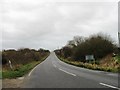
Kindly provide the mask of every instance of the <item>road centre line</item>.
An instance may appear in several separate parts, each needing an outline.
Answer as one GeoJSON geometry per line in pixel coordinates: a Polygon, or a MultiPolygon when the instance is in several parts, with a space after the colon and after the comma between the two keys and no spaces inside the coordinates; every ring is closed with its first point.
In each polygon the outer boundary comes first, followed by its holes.
{"type": "Polygon", "coordinates": [[[103,83],[98,83],[100,84],[104,86],[105,86],[116,89],[120,90],[119,88],[114,86],[103,83]]]}
{"type": "Polygon", "coordinates": [[[56,69],[56,64],[55,66],[54,62],[52,62],[53,65],[56,69]]]}
{"type": "Polygon", "coordinates": [[[71,73],[60,68],[58,69],[64,72],[73,76],[77,76],[75,74],[71,73]]]}
{"type": "Polygon", "coordinates": [[[55,66],[57,65],[53,64],[54,67],[57,67],[55,66]]]}

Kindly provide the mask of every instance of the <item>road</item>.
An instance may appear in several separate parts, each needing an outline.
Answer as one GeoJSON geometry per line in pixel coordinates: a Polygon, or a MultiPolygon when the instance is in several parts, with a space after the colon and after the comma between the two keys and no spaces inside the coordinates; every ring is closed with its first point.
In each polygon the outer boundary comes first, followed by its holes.
{"type": "Polygon", "coordinates": [[[67,64],[63,62],[58,59],[54,52],[52,52],[48,58],[40,64],[38,65],[32,70],[31,71],[25,79],[23,85],[22,84],[21,88],[111,88],[118,89],[118,75],[113,73],[111,73],[100,71],[91,70],[78,67],[67,64]]]}

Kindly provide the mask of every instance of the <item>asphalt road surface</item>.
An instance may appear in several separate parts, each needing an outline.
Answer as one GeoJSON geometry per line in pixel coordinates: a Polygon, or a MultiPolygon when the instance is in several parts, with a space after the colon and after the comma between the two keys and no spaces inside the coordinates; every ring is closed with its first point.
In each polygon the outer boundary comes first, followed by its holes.
{"type": "Polygon", "coordinates": [[[23,85],[22,84],[21,88],[109,88],[118,89],[118,74],[111,73],[100,71],[91,70],[78,67],[67,64],[63,62],[58,59],[54,52],[52,52],[48,58],[40,64],[38,65],[32,70],[31,71],[25,79],[23,85]]]}

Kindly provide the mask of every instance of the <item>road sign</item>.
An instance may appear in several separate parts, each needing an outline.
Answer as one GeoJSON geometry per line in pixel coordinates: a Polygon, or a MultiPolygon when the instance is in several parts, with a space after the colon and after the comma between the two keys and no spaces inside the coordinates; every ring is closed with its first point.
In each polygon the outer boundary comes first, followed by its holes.
{"type": "Polygon", "coordinates": [[[87,55],[85,56],[86,60],[94,60],[94,55],[87,55]]]}

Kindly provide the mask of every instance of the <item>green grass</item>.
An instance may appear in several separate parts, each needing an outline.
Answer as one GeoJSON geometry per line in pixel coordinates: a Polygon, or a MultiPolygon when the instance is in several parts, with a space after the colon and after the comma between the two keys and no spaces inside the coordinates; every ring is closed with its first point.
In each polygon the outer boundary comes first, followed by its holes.
{"type": "Polygon", "coordinates": [[[120,55],[118,55],[114,58],[119,62],[120,62],[120,55]]]}
{"type": "Polygon", "coordinates": [[[80,67],[89,69],[103,71],[110,72],[114,72],[114,73],[118,72],[118,68],[105,67],[97,65],[97,64],[84,63],[79,61],[70,61],[61,57],[57,55],[58,58],[62,61],[69,64],[80,67]]]}
{"type": "Polygon", "coordinates": [[[2,71],[0,71],[0,79],[2,79],[2,71]]]}
{"type": "Polygon", "coordinates": [[[21,67],[14,70],[10,70],[2,71],[2,76],[3,80],[5,78],[14,78],[21,77],[26,74],[37,65],[41,63],[43,61],[48,57],[48,55],[45,57],[41,59],[43,60],[38,61],[34,61],[25,65],[22,65],[21,67]]]}
{"type": "Polygon", "coordinates": [[[38,62],[33,62],[22,66],[18,69],[14,70],[5,71],[4,70],[2,74],[3,78],[11,78],[20,77],[24,75],[29,72],[32,68],[38,64],[40,63],[38,62]]]}

